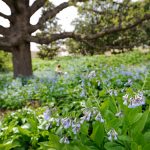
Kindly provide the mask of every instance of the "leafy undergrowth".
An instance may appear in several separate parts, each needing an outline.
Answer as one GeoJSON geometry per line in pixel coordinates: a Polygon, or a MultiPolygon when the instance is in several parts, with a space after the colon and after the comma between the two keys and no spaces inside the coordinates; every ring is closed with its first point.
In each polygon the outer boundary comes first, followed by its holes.
{"type": "Polygon", "coordinates": [[[19,109],[9,113],[1,118],[0,129],[0,149],[13,150],[30,150],[34,149],[45,150],[101,150],[134,150],[138,149],[143,150],[149,150],[150,130],[150,105],[150,72],[149,68],[150,64],[150,54],[145,55],[137,52],[130,52],[132,53],[118,55],[109,57],[102,56],[86,57],[74,57],[58,58],[53,61],[42,61],[34,60],[33,67],[35,71],[35,76],[29,79],[22,78],[12,79],[11,75],[6,75],[4,74],[0,76],[0,106],[2,110],[10,110],[19,109]],[[59,75],[54,72],[56,64],[61,64],[64,74],[59,75]]]}

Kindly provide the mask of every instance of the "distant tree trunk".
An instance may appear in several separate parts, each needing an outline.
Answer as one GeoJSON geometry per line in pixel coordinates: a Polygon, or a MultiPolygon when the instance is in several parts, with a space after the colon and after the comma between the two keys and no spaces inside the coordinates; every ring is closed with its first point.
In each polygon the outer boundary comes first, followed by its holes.
{"type": "Polygon", "coordinates": [[[12,57],[13,63],[14,77],[22,76],[26,76],[27,77],[32,76],[32,66],[31,57],[30,44],[29,42],[25,42],[17,46],[13,47],[13,52],[12,50],[13,59],[12,57]]]}

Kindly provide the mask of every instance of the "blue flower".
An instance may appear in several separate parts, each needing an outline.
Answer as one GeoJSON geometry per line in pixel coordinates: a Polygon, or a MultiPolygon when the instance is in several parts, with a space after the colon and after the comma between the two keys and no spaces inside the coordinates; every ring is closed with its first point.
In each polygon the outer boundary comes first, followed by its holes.
{"type": "Polygon", "coordinates": [[[86,97],[86,93],[84,89],[82,89],[82,91],[80,95],[80,97],[86,97]]]}
{"type": "Polygon", "coordinates": [[[63,118],[65,119],[61,119],[61,122],[64,128],[66,129],[70,127],[71,125],[71,119],[67,118],[63,118]]]}
{"type": "Polygon", "coordinates": [[[72,122],[72,130],[74,134],[78,134],[76,133],[79,132],[80,128],[80,123],[74,122],[72,122]]]}
{"type": "Polygon", "coordinates": [[[118,138],[118,133],[113,129],[111,129],[107,134],[108,136],[108,140],[110,141],[119,139],[118,138]]]}
{"type": "Polygon", "coordinates": [[[44,117],[45,120],[49,120],[51,116],[51,113],[50,109],[48,109],[43,113],[44,117]]]}
{"type": "Polygon", "coordinates": [[[85,121],[89,121],[91,117],[91,114],[93,114],[89,111],[84,111],[83,114],[84,112],[84,116],[79,119],[81,119],[80,123],[83,123],[85,121]]]}

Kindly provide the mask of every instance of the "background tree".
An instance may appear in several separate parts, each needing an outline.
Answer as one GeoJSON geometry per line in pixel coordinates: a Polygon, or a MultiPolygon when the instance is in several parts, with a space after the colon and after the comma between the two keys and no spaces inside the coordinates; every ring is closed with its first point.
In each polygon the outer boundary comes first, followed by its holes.
{"type": "MultiPolygon", "coordinates": [[[[40,58],[45,59],[45,58],[52,59],[57,55],[60,48],[61,43],[58,39],[58,41],[55,41],[50,43],[46,45],[47,44],[43,44],[39,46],[38,47],[40,51],[37,53],[40,58]]],[[[50,39],[50,35],[56,33],[61,33],[61,25],[58,24],[58,18],[53,18],[55,19],[52,19],[46,22],[41,30],[41,31],[36,34],[38,36],[41,38],[42,37],[49,37],[50,39]]],[[[50,2],[48,3],[43,7],[42,12],[43,13],[44,13],[50,9],[54,9],[55,6],[50,2]]]]}
{"type": "MultiPolygon", "coordinates": [[[[125,0],[121,3],[113,1],[108,0],[106,1],[102,1],[96,0],[89,3],[87,3],[83,4],[78,10],[79,16],[78,18],[74,20],[73,24],[75,25],[75,32],[78,33],[83,33],[87,32],[89,34],[96,34],[96,33],[101,31],[105,28],[110,28],[117,25],[119,26],[123,25],[124,26],[129,22],[131,22],[139,18],[146,13],[150,12],[150,3],[148,0],[142,1],[132,2],[129,0],[125,0]]],[[[102,38],[98,38],[87,42],[81,41],[76,41],[72,39],[67,40],[67,46],[71,53],[80,53],[84,55],[89,54],[93,55],[95,53],[102,53],[107,50],[109,50],[118,49],[122,51],[125,49],[127,50],[127,49],[131,50],[134,46],[149,45],[150,35],[150,31],[149,33],[150,28],[149,23],[150,25],[150,21],[146,21],[146,22],[128,30],[119,32],[114,32],[110,34],[106,35],[102,38]]]]}
{"type": "MultiPolygon", "coordinates": [[[[35,25],[31,25],[30,22],[30,18],[36,11],[45,6],[49,1],[45,0],[36,0],[30,7],[29,4],[29,0],[1,0],[7,4],[11,11],[11,15],[9,16],[2,13],[0,13],[0,16],[10,21],[10,27],[6,28],[7,27],[0,26],[0,35],[2,35],[0,38],[0,49],[5,50],[3,51],[11,52],[13,56],[13,63],[14,77],[20,76],[31,76],[32,74],[31,54],[30,47],[30,42],[33,42],[41,44],[48,44],[54,41],[56,41],[60,39],[70,38],[74,38],[78,40],[86,42],[99,38],[101,38],[107,35],[115,32],[119,32],[127,30],[133,28],[144,21],[150,19],[150,15],[149,11],[148,13],[144,11],[140,16],[138,15],[133,15],[132,17],[128,17],[124,18],[123,15],[120,21],[116,23],[114,19],[112,23],[102,27],[94,34],[90,34],[86,32],[82,34],[77,33],[73,32],[64,32],[52,34],[50,36],[46,37],[33,36],[32,33],[33,33],[39,29],[42,29],[44,24],[45,23],[49,20],[55,18],[58,13],[62,10],[70,6],[71,5],[75,5],[77,1],[78,2],[86,1],[91,3],[96,1],[94,0],[89,0],[91,1],[83,0],[69,0],[69,2],[64,2],[57,6],[52,9],[49,9],[43,13],[39,19],[38,23],[35,25]],[[121,20],[125,18],[124,22],[121,20]]],[[[125,0],[122,2],[117,4],[116,10],[118,10],[119,6],[121,7],[122,3],[126,2],[127,1],[129,4],[128,0],[125,0]]],[[[108,19],[111,14],[118,14],[116,13],[112,13],[108,15],[108,19]]],[[[100,4],[100,10],[104,4],[100,4]]],[[[114,2],[110,0],[109,0],[112,4],[114,2]]],[[[137,7],[136,12],[138,12],[139,11],[137,7]]],[[[100,0],[100,2],[106,2],[101,0],[100,0]]],[[[109,8],[108,5],[107,8],[109,8]]],[[[126,14],[129,15],[129,13],[126,14]]]]}
{"type": "MultiPolygon", "coordinates": [[[[11,11],[11,15],[9,16],[2,13],[0,13],[0,16],[4,18],[9,20],[10,23],[10,27],[6,28],[7,27],[0,26],[0,35],[2,35],[0,38],[0,49],[1,49],[7,52],[11,52],[13,57],[13,63],[14,77],[21,76],[31,76],[32,74],[31,54],[30,47],[30,42],[34,42],[42,44],[49,44],[49,43],[57,40],[58,39],[65,38],[72,35],[70,33],[68,34],[64,33],[58,34],[52,34],[50,38],[44,37],[39,38],[38,36],[32,36],[32,32],[33,33],[39,29],[42,29],[44,24],[45,23],[49,20],[55,18],[56,15],[62,10],[77,2],[76,0],[70,0],[69,2],[65,2],[56,7],[53,8],[43,12],[43,13],[39,19],[38,23],[35,25],[30,24],[30,17],[38,10],[46,5],[46,4],[50,2],[46,0],[36,0],[30,7],[29,4],[29,0],[2,0],[3,2],[7,4],[11,11]]],[[[81,1],[83,0],[78,0],[81,1]]]]}

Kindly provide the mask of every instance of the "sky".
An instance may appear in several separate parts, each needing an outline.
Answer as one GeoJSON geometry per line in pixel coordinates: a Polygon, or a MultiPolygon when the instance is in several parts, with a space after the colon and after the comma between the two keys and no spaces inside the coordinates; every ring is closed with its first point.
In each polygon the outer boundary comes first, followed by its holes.
{"type": "MultiPolygon", "coordinates": [[[[75,7],[71,6],[72,7],[69,7],[63,10],[56,16],[59,20],[58,19],[58,23],[62,25],[62,30],[65,31],[71,31],[75,28],[71,25],[71,23],[73,20],[73,19],[77,17],[77,9],[75,7]]],[[[6,4],[0,0],[0,12],[4,12],[2,13],[9,15],[11,14],[10,10],[6,4]]],[[[41,10],[38,11],[31,17],[30,22],[31,24],[35,24],[37,23],[41,13],[41,10]]],[[[7,27],[9,27],[9,22],[8,20],[1,17],[0,18],[0,25],[7,27]]],[[[67,0],[51,0],[51,2],[53,2],[56,6],[62,3],[62,2],[69,1],[67,0]]],[[[38,50],[36,46],[38,46],[34,43],[31,43],[31,49],[32,51],[36,51],[38,50]]],[[[34,1],[36,0],[30,0],[30,6],[34,1]]]]}

